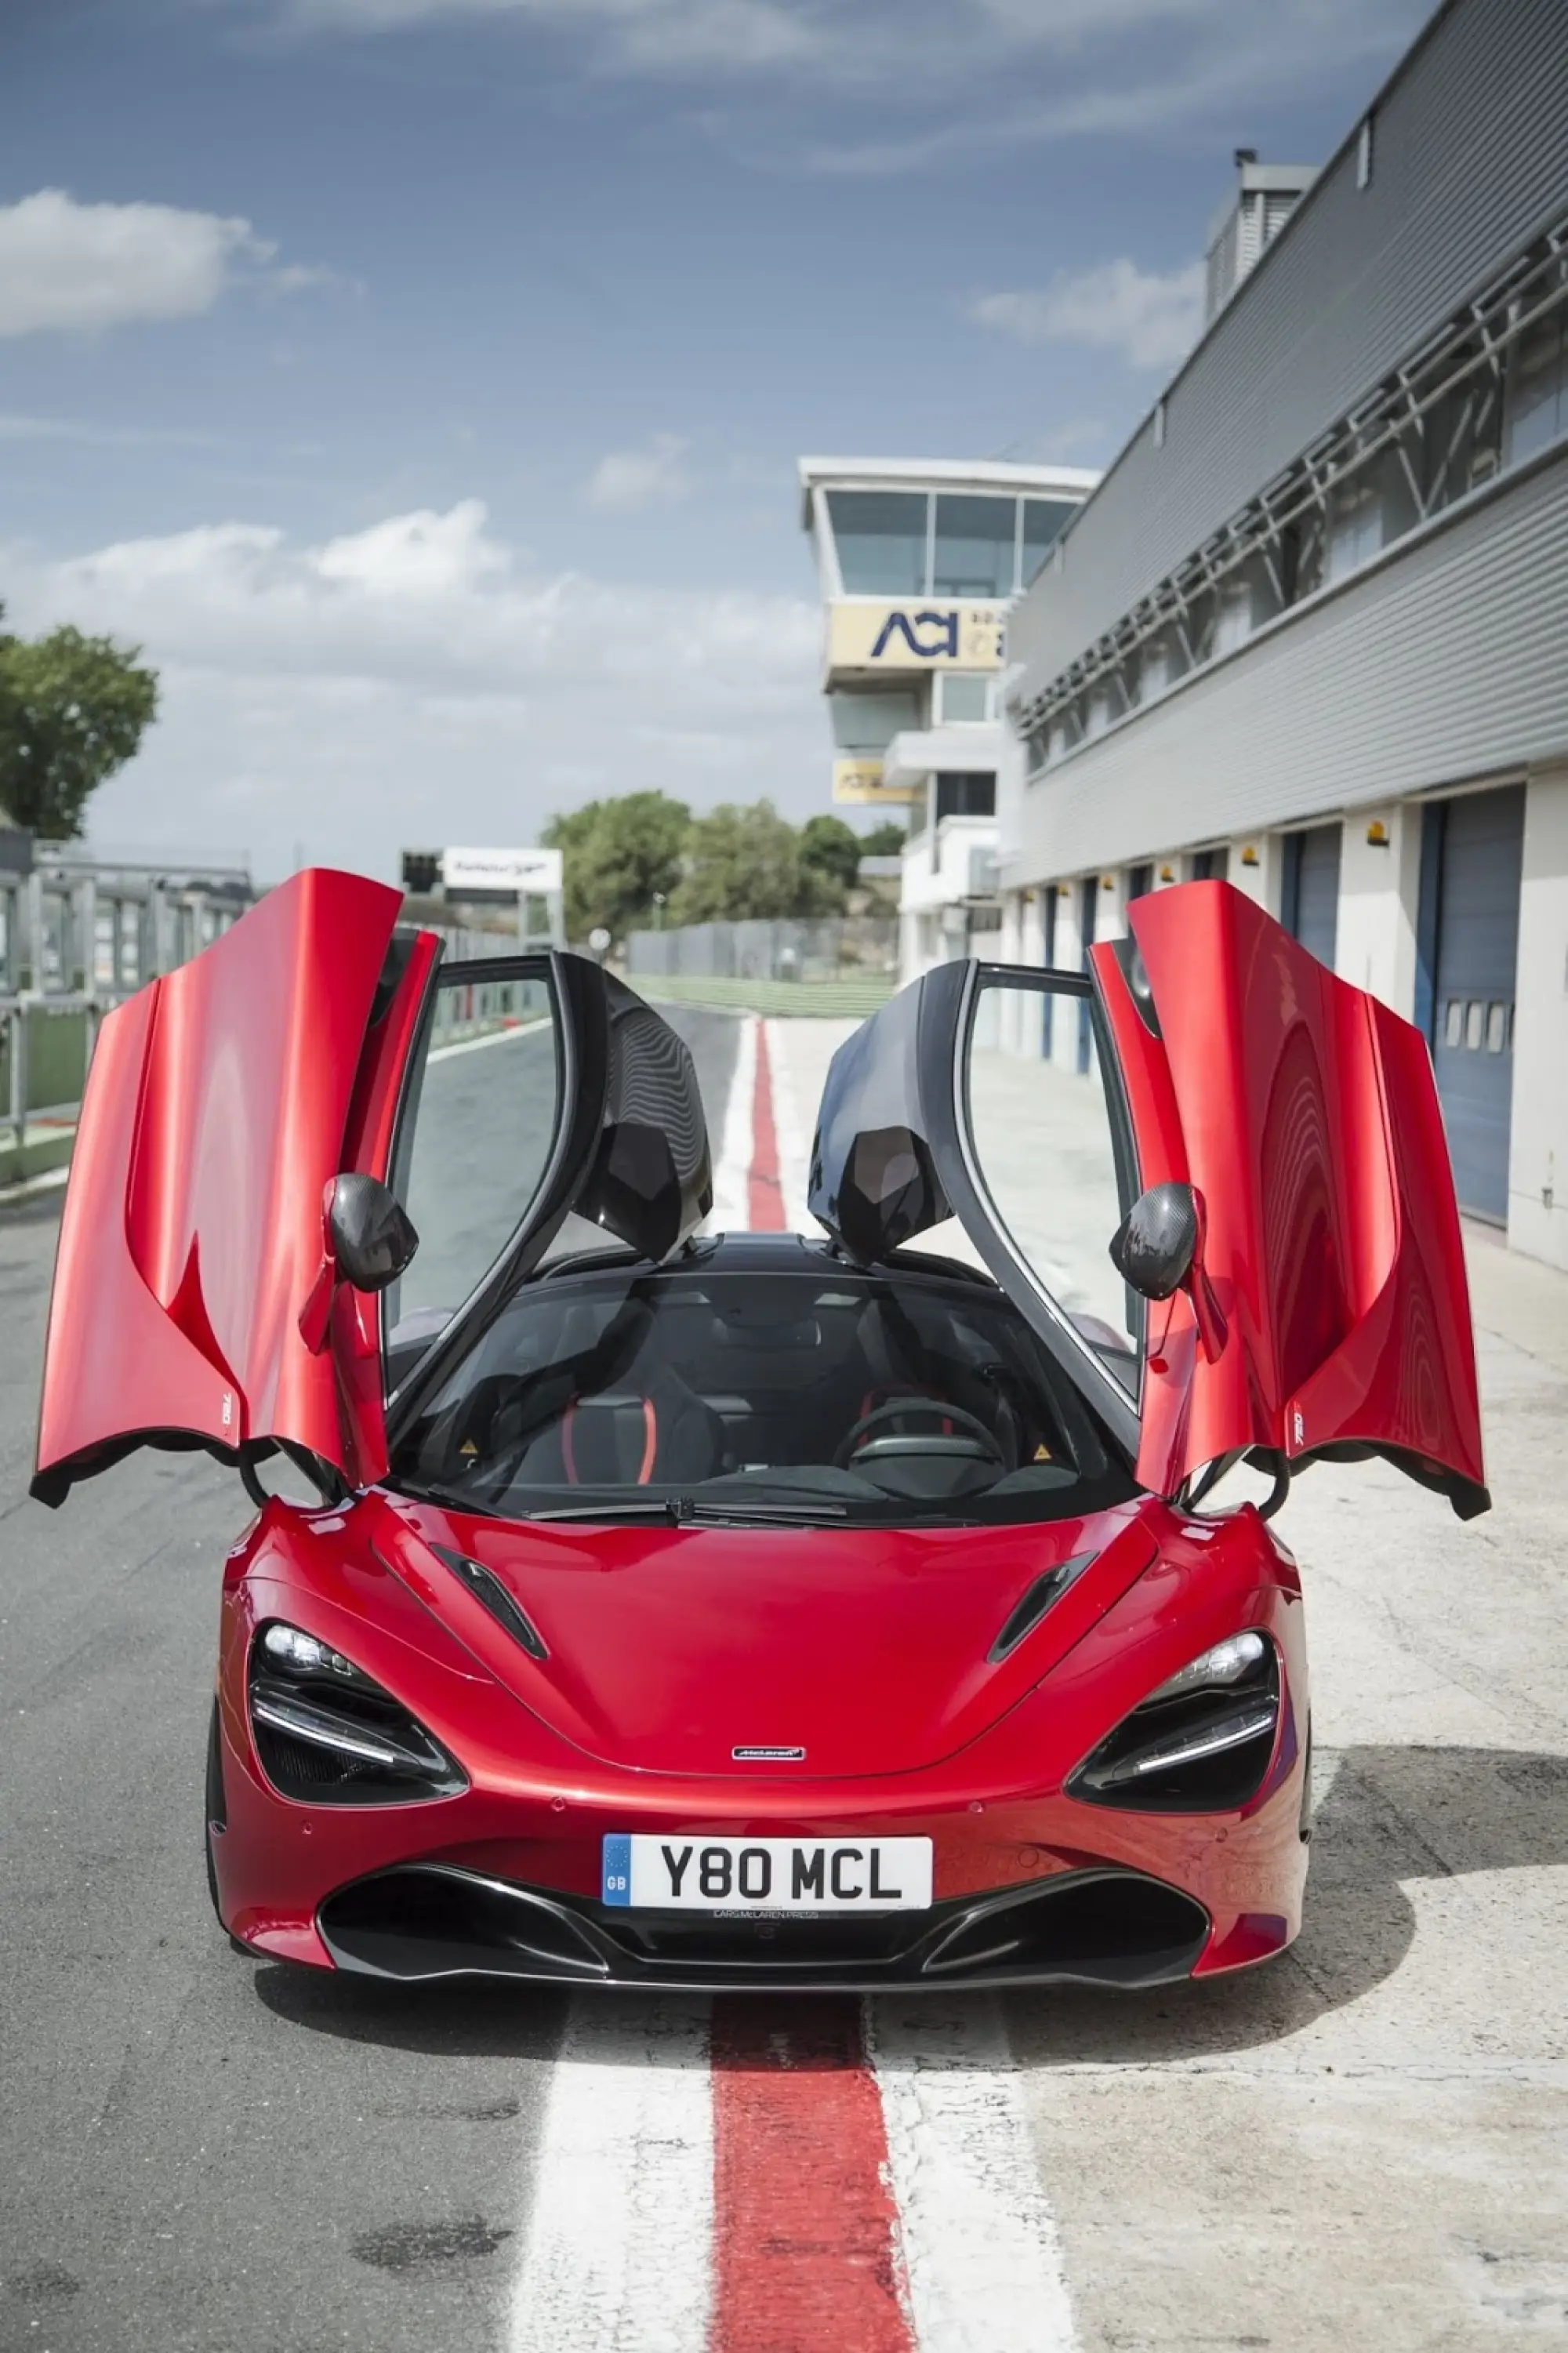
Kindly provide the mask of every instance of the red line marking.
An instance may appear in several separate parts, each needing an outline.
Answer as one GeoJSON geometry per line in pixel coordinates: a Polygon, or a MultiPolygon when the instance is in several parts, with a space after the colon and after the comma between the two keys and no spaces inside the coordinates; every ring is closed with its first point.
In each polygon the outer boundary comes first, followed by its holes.
{"type": "Polygon", "coordinates": [[[752,1149],[748,1178],[748,1224],[752,1231],[779,1231],[785,1230],[766,1025],[760,1018],[756,1025],[755,1071],[752,1112],[752,1149]]]}
{"type": "Polygon", "coordinates": [[[714,2299],[710,2353],[915,2353],[906,2301],[880,2097],[863,2045],[859,2002],[853,1997],[763,1997],[718,1996],[713,2003],[712,2046],[715,2153],[714,2299]]]}

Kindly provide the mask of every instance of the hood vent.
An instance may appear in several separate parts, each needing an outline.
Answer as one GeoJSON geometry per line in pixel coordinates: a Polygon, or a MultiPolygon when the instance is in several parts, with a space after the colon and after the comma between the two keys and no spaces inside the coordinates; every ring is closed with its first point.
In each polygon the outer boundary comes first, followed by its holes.
{"type": "Polygon", "coordinates": [[[523,1609],[492,1573],[480,1563],[439,1543],[431,1543],[430,1549],[462,1580],[476,1599],[532,1659],[542,1662],[549,1656],[548,1646],[523,1609]]]}
{"type": "Polygon", "coordinates": [[[988,1663],[998,1663],[1013,1652],[1097,1556],[1093,1552],[1073,1556],[1040,1576],[1030,1584],[1008,1615],[987,1652],[988,1663]]]}

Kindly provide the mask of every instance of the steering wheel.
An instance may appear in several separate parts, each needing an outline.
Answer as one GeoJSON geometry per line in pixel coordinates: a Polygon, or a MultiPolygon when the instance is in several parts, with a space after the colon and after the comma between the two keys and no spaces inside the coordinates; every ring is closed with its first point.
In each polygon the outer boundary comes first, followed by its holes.
{"type": "Polygon", "coordinates": [[[1006,1454],[999,1440],[979,1418],[963,1409],[940,1400],[917,1398],[892,1398],[860,1417],[840,1443],[834,1456],[835,1468],[848,1468],[856,1455],[869,1453],[878,1442],[873,1439],[868,1447],[859,1443],[870,1431],[883,1422],[916,1414],[963,1425],[977,1442],[976,1452],[1006,1466],[1006,1454]]]}

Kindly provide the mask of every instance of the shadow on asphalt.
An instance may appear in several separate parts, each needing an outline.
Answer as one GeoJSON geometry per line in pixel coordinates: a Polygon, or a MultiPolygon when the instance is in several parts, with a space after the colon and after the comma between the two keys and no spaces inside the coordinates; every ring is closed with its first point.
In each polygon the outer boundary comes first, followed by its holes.
{"type": "MultiPolygon", "coordinates": [[[[1568,1862],[1568,1757],[1523,1751],[1442,1747],[1356,1746],[1325,1757],[1302,1935],[1279,1960],[1235,1976],[1121,1995],[1067,1986],[1001,1996],[1014,2050],[1025,2064],[1140,2063],[1256,2049],[1300,2031],[1327,2012],[1359,1999],[1396,1971],[1414,1941],[1416,1921],[1404,1882],[1568,1862]]],[[[269,1963],[256,1972],[257,1996],[278,2018],[312,2033],[434,2055],[551,2058],[560,2040],[568,1992],[478,1980],[403,1989],[269,1963]]],[[[950,1985],[898,2000],[903,2021],[918,2023],[925,2008],[936,2037],[964,1989],[950,1985]]],[[[598,1994],[608,2021],[624,2004],[658,2004],[658,1993],[598,1994]]],[[[615,2062],[615,2039],[607,2035],[595,2060],[615,2062]]]]}

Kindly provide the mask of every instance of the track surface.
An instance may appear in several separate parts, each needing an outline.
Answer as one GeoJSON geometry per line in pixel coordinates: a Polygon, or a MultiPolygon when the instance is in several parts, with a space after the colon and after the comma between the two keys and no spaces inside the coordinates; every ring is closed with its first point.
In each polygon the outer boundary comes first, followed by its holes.
{"type": "MultiPolygon", "coordinates": [[[[0,1219],[0,2288],[2,2353],[434,2353],[492,2347],[500,2328],[538,2115],[565,2014],[559,1996],[482,1988],[406,1995],[317,1978],[233,1956],[212,1920],[200,1858],[201,1779],[222,1556],[248,1515],[237,1482],[204,1459],[142,1454],[77,1491],[58,1515],[26,1501],[59,1197],[0,1219]]],[[[712,1126],[721,1126],[736,1049],[733,1017],[671,1008],[692,1049],[712,1126]]],[[[445,1063],[454,1094],[513,1050],[445,1063]]]]}
{"type": "MultiPolygon", "coordinates": [[[[0,2353],[1492,2353],[1568,2343],[1568,2072],[1563,1894],[1568,1855],[1568,1646],[1562,1561],[1568,1425],[1568,1280],[1471,1238],[1494,1514],[1467,1528],[1382,1467],[1315,1470],[1284,1520],[1308,1584],[1321,1803],[1304,1935],[1268,1969],[1134,2000],[1056,1994],[775,2010],[613,1998],[564,2004],[518,1989],[397,1992],[296,1975],[232,1957],[210,1922],[199,1859],[200,1765],[221,1554],[246,1514],[233,1482],[199,1462],[147,1456],[84,1488],[56,1518],[24,1503],[55,1214],[40,1208],[0,1227],[0,2353]]],[[[837,1024],[742,1024],[687,1014],[720,1159],[717,1224],[801,1224],[811,1118],[837,1024]]],[[[427,1215],[428,1266],[462,1250],[478,1189],[427,1215]]],[[[445,1064],[457,1089],[510,1048],[445,1064]]]]}

